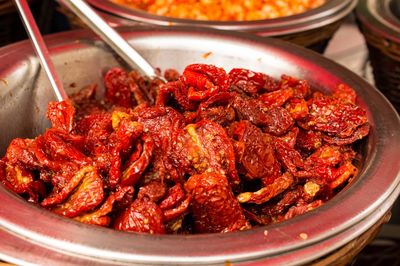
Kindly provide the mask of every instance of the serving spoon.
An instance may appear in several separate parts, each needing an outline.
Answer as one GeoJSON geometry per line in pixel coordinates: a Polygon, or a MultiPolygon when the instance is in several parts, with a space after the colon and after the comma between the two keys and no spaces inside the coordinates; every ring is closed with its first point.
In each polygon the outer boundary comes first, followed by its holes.
{"type": "MultiPolygon", "coordinates": [[[[112,28],[87,4],[81,0],[62,0],[60,1],[73,12],[97,34],[131,67],[137,70],[142,74],[154,78],[158,78],[165,81],[162,77],[158,75],[153,67],[124,39],[112,28]]],[[[66,100],[68,97],[66,93],[52,63],[48,50],[31,12],[26,0],[14,0],[29,36],[42,65],[50,81],[52,88],[56,95],[58,101],[66,100]]],[[[155,102],[149,91],[142,89],[139,85],[139,87],[150,102],[151,103],[155,102]]]]}
{"type": "Polygon", "coordinates": [[[39,29],[32,14],[29,6],[26,0],[14,0],[15,6],[16,6],[22,20],[25,28],[34,47],[35,51],[39,58],[41,64],[50,82],[52,88],[58,101],[62,101],[67,99],[68,97],[64,89],[61,81],[58,76],[54,66],[50,58],[50,55],[39,29]]]}

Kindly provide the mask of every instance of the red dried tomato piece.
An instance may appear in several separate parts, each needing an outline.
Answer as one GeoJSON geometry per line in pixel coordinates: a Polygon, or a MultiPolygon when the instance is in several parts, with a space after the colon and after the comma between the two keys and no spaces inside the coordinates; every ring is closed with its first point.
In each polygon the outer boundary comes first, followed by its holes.
{"type": "Polygon", "coordinates": [[[228,76],[224,69],[216,67],[212,65],[202,64],[193,64],[186,67],[181,78],[181,79],[186,86],[188,86],[188,99],[192,101],[200,101],[205,99],[221,91],[227,91],[229,85],[228,80],[228,76]]]}
{"type": "Polygon", "coordinates": [[[353,177],[357,176],[358,172],[358,169],[350,162],[352,161],[347,161],[335,170],[333,178],[334,179],[329,185],[330,188],[333,189],[341,185],[346,181],[353,177]]]}
{"type": "Polygon", "coordinates": [[[125,107],[131,107],[136,104],[135,100],[132,94],[131,86],[130,85],[132,81],[129,76],[127,72],[119,68],[111,68],[106,74],[104,78],[104,82],[106,90],[105,98],[108,102],[125,107]]]}
{"type": "Polygon", "coordinates": [[[272,223],[272,221],[271,217],[263,215],[259,215],[254,212],[251,210],[243,209],[245,215],[248,220],[258,225],[267,225],[271,223],[272,223]]]}
{"type": "Polygon", "coordinates": [[[8,188],[18,194],[20,194],[26,197],[28,201],[38,203],[39,199],[45,197],[46,189],[43,182],[40,180],[35,180],[33,173],[23,168],[16,165],[11,164],[0,159],[0,182],[8,188]]]}
{"type": "Polygon", "coordinates": [[[297,127],[292,127],[291,130],[284,135],[278,137],[274,137],[282,142],[285,142],[288,146],[294,148],[296,144],[298,133],[299,135],[299,128],[297,127]]]}
{"type": "Polygon", "coordinates": [[[330,136],[325,134],[324,133],[322,137],[324,141],[330,144],[339,145],[348,145],[354,143],[354,142],[363,138],[369,134],[370,126],[368,122],[363,125],[359,127],[355,130],[351,136],[344,138],[337,137],[335,136],[330,136]]]}
{"type": "Polygon", "coordinates": [[[120,184],[122,186],[134,186],[142,175],[149,164],[152,157],[154,146],[153,140],[147,135],[142,136],[143,144],[143,150],[139,158],[135,161],[129,164],[125,169],[122,174],[120,184]]]}
{"type": "Polygon", "coordinates": [[[10,164],[6,162],[0,161],[0,178],[2,183],[7,187],[12,190],[16,193],[20,194],[25,193],[28,191],[28,185],[32,182],[34,181],[34,177],[32,173],[20,167],[11,165],[10,164]]]}
{"type": "Polygon", "coordinates": [[[290,99],[294,97],[294,89],[289,87],[289,88],[282,89],[274,91],[260,95],[258,99],[262,101],[266,106],[271,107],[277,107],[282,106],[290,99]]]}
{"type": "Polygon", "coordinates": [[[263,73],[251,71],[252,70],[235,68],[229,72],[229,83],[231,87],[231,90],[243,92],[250,95],[254,96],[258,93],[265,91],[272,91],[277,90],[277,84],[273,78],[263,73]]]}
{"type": "Polygon", "coordinates": [[[266,113],[267,106],[262,103],[259,99],[244,98],[237,95],[235,95],[234,99],[233,106],[240,120],[248,120],[257,126],[262,126],[266,124],[269,118],[266,113]]]}
{"type": "Polygon", "coordinates": [[[51,210],[56,213],[68,217],[74,217],[91,210],[98,206],[104,199],[103,183],[97,172],[96,168],[90,166],[86,166],[79,170],[65,187],[57,194],[51,195],[42,201],[41,205],[45,207],[51,207],[51,210]]]}
{"type": "Polygon", "coordinates": [[[232,231],[249,229],[250,226],[244,215],[243,211],[239,203],[234,196],[232,192],[225,176],[213,173],[206,173],[208,174],[195,175],[191,176],[185,184],[185,189],[192,198],[191,209],[193,213],[195,226],[195,231],[199,233],[223,233],[232,231]]]}
{"type": "Polygon", "coordinates": [[[286,172],[282,176],[277,178],[270,184],[266,186],[255,192],[247,192],[241,193],[236,197],[240,203],[250,203],[261,204],[266,202],[278,195],[290,187],[294,182],[293,176],[290,173],[286,172]]]}
{"type": "Polygon", "coordinates": [[[344,84],[339,84],[334,91],[332,97],[337,98],[341,100],[346,103],[355,104],[356,104],[356,100],[357,96],[355,91],[350,87],[344,84]]]}
{"type": "Polygon", "coordinates": [[[306,130],[300,129],[296,140],[296,147],[304,151],[313,151],[321,147],[322,143],[322,136],[321,132],[309,130],[306,130]]]}
{"type": "Polygon", "coordinates": [[[149,107],[141,110],[138,114],[138,121],[142,123],[144,127],[144,131],[153,139],[156,146],[158,148],[165,151],[169,149],[174,136],[178,131],[180,129],[184,127],[184,117],[178,112],[172,108],[168,107],[149,107]]]}
{"type": "Polygon", "coordinates": [[[239,173],[244,175],[249,179],[277,177],[280,175],[280,166],[276,159],[274,154],[273,139],[270,135],[264,133],[258,128],[247,121],[241,121],[232,124],[229,130],[230,135],[234,140],[234,145],[237,165],[239,173]]]}
{"type": "Polygon", "coordinates": [[[234,95],[230,93],[226,92],[222,92],[210,97],[210,98],[205,101],[201,103],[197,111],[197,116],[198,120],[205,119],[212,121],[221,125],[222,126],[226,126],[235,120],[235,112],[231,105],[234,99],[234,95]]]}
{"type": "Polygon", "coordinates": [[[111,217],[108,215],[115,210],[115,205],[127,199],[132,200],[134,189],[128,186],[116,190],[115,192],[111,192],[110,194],[104,202],[99,208],[92,212],[84,214],[73,218],[78,221],[83,223],[101,226],[109,226],[111,222],[111,217]]]}
{"type": "Polygon", "coordinates": [[[332,136],[336,136],[340,138],[345,138],[351,136],[358,127],[368,122],[366,111],[359,106],[344,102],[339,99],[331,97],[319,97],[311,99],[309,106],[309,115],[305,118],[304,125],[300,125],[306,129],[310,128],[310,129],[326,133],[332,136]]]}
{"type": "Polygon", "coordinates": [[[136,199],[127,209],[123,211],[116,217],[113,225],[114,229],[119,230],[134,232],[141,232],[153,234],[164,234],[165,232],[163,217],[163,214],[161,210],[157,205],[157,204],[151,201],[143,199],[136,199]]]}
{"type": "Polygon", "coordinates": [[[174,69],[166,69],[164,72],[164,78],[169,82],[171,82],[179,80],[180,74],[179,72],[174,69]]]}
{"type": "Polygon", "coordinates": [[[178,137],[176,148],[176,153],[178,157],[178,165],[181,169],[185,169],[190,175],[208,172],[220,173],[226,175],[233,187],[241,182],[240,181],[235,168],[235,156],[233,147],[224,129],[219,125],[213,122],[207,120],[203,120],[195,124],[189,124],[183,129],[178,137]]]}
{"type": "Polygon", "coordinates": [[[293,96],[299,98],[306,98],[310,93],[310,87],[307,81],[305,80],[300,80],[290,76],[286,75],[282,75],[279,84],[279,88],[280,90],[284,90],[290,88],[294,89],[293,90],[293,96]]]}
{"type": "Polygon", "coordinates": [[[175,165],[175,161],[176,157],[173,153],[175,148],[177,147],[176,140],[181,128],[183,128],[185,123],[184,118],[180,113],[169,107],[161,107],[157,108],[145,108],[139,111],[138,116],[139,121],[144,124],[144,130],[153,140],[155,145],[153,154],[153,158],[151,167],[147,172],[144,178],[146,184],[151,180],[158,180],[171,179],[177,182],[182,182],[183,178],[183,174],[180,168],[175,165]]]}
{"type": "Polygon", "coordinates": [[[281,107],[271,107],[266,113],[268,119],[264,126],[263,127],[263,131],[271,134],[277,136],[283,135],[283,134],[287,133],[294,124],[294,122],[287,110],[281,107]]]}
{"type": "Polygon", "coordinates": [[[162,210],[166,210],[171,208],[183,199],[185,198],[185,193],[181,185],[179,184],[177,184],[172,187],[168,189],[168,191],[165,197],[160,203],[159,205],[162,210]]]}
{"type": "MultiPolygon", "coordinates": [[[[136,100],[137,104],[142,104],[144,103],[153,104],[153,102],[147,102],[147,99],[152,101],[152,100],[156,98],[158,91],[159,93],[160,86],[164,84],[164,83],[165,82],[160,79],[156,78],[149,78],[151,77],[141,75],[138,71],[134,70],[133,69],[130,73],[129,71],[129,76],[132,80],[133,81],[129,84],[131,85],[131,89],[136,100]]],[[[156,71],[158,71],[157,68],[156,71]]]]}
{"type": "Polygon", "coordinates": [[[56,102],[52,102],[48,103],[47,116],[51,122],[53,127],[54,128],[67,132],[71,132],[73,128],[75,109],[72,103],[72,102],[67,100],[67,101],[56,102]]]}
{"type": "Polygon", "coordinates": [[[138,194],[138,199],[147,199],[154,202],[157,202],[164,197],[164,196],[167,192],[167,187],[165,183],[162,183],[158,181],[152,181],[140,187],[138,194]]]}
{"type": "MultiPolygon", "coordinates": [[[[61,132],[53,129],[49,129],[41,137],[36,140],[37,148],[42,150],[48,160],[50,160],[57,164],[57,161],[66,161],[73,162],[79,165],[86,165],[91,163],[91,160],[81,151],[79,146],[83,146],[83,139],[79,136],[68,135],[61,132]]],[[[41,163],[45,163],[46,159],[42,158],[41,163]]],[[[39,158],[38,153],[36,153],[37,158],[39,158]]]]}
{"type": "Polygon", "coordinates": [[[286,103],[285,107],[286,109],[290,114],[295,121],[300,120],[306,117],[307,116],[309,111],[307,103],[304,99],[300,98],[292,98],[286,103]]]}
{"type": "Polygon", "coordinates": [[[285,215],[279,217],[278,220],[280,221],[284,221],[303,214],[312,210],[322,205],[324,201],[320,200],[316,200],[316,201],[306,204],[308,203],[302,202],[299,203],[295,206],[291,207],[285,215]]]}
{"type": "Polygon", "coordinates": [[[188,88],[182,83],[184,82],[177,80],[179,81],[172,82],[165,84],[161,85],[156,100],[156,106],[160,107],[170,105],[174,107],[180,107],[184,110],[188,111],[192,111],[196,110],[197,104],[189,101],[188,94],[188,88]],[[171,100],[175,100],[175,103],[171,100]]]}
{"type": "Polygon", "coordinates": [[[236,96],[234,100],[233,105],[240,119],[248,120],[257,126],[262,127],[265,132],[275,135],[279,136],[285,133],[293,126],[294,122],[292,118],[286,109],[279,107],[273,107],[269,108],[259,99],[245,99],[241,97],[236,96]]]}
{"type": "Polygon", "coordinates": [[[24,167],[30,170],[39,169],[41,165],[35,155],[34,148],[35,150],[35,140],[27,139],[23,139],[17,138],[12,141],[7,149],[6,153],[4,158],[12,165],[19,165],[24,167]]]}
{"type": "Polygon", "coordinates": [[[281,199],[276,203],[262,206],[261,208],[257,209],[260,213],[267,215],[270,217],[272,217],[283,214],[288,208],[303,198],[304,194],[304,190],[303,186],[298,185],[292,189],[289,189],[282,193],[283,194],[281,199]]]}
{"type": "Polygon", "coordinates": [[[189,196],[185,196],[187,197],[183,200],[176,206],[170,209],[167,209],[163,211],[164,219],[165,222],[169,222],[176,219],[180,218],[188,211],[191,200],[191,197],[189,196]]]}
{"type": "Polygon", "coordinates": [[[289,144],[278,139],[276,139],[275,145],[276,155],[278,159],[281,163],[284,168],[291,173],[291,174],[296,175],[297,171],[304,169],[304,162],[302,157],[300,153],[294,148],[289,145],[289,144]]]}

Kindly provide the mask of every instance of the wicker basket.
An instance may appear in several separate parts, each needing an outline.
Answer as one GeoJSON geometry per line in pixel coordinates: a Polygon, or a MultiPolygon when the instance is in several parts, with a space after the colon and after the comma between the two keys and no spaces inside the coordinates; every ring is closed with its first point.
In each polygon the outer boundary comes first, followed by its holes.
{"type": "Polygon", "coordinates": [[[360,24],[360,28],[363,33],[366,40],[369,52],[369,57],[373,72],[375,83],[378,89],[389,99],[399,113],[400,111],[400,44],[379,35],[360,24]]]}
{"type": "Polygon", "coordinates": [[[373,72],[376,86],[392,103],[399,113],[400,111],[400,21],[398,11],[400,7],[400,3],[396,0],[360,0],[357,6],[356,13],[359,27],[365,38],[369,52],[369,57],[373,72]]]}

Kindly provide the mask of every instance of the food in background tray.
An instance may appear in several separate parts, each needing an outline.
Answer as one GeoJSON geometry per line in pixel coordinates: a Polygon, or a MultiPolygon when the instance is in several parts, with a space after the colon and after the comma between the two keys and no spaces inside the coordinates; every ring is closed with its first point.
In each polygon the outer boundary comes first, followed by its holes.
{"type": "Polygon", "coordinates": [[[204,20],[227,21],[244,21],[270,19],[280,17],[295,15],[320,6],[324,4],[327,0],[248,0],[244,1],[236,0],[181,0],[177,1],[169,0],[113,0],[114,2],[151,13],[156,15],[183,19],[204,20]]]}

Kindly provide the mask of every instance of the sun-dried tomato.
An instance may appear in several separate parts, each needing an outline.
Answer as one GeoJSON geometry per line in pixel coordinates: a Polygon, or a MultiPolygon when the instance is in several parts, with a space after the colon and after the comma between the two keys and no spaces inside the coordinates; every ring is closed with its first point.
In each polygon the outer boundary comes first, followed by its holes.
{"type": "Polygon", "coordinates": [[[307,103],[303,98],[292,98],[286,103],[285,107],[295,121],[300,120],[306,117],[309,111],[307,103]]]}
{"type": "Polygon", "coordinates": [[[243,211],[239,203],[234,196],[231,190],[226,177],[220,174],[210,173],[204,174],[191,176],[185,184],[185,189],[192,197],[191,209],[195,218],[195,230],[199,233],[214,233],[219,232],[221,233],[247,229],[251,227],[245,218],[243,211]]]}
{"type": "Polygon", "coordinates": [[[49,208],[56,213],[68,217],[74,217],[88,211],[91,211],[101,203],[104,197],[103,183],[95,168],[91,166],[87,166],[78,171],[71,180],[60,192],[54,195],[51,195],[43,200],[41,204],[43,206],[49,208]]]}
{"type": "Polygon", "coordinates": [[[311,99],[309,106],[309,113],[305,119],[305,129],[309,128],[313,130],[320,131],[332,136],[336,136],[340,138],[346,138],[352,135],[357,128],[367,123],[366,111],[359,106],[346,102],[344,102],[337,98],[323,96],[321,97],[311,99]]]}
{"type": "Polygon", "coordinates": [[[145,198],[151,201],[156,202],[157,202],[164,197],[164,196],[167,192],[167,187],[165,183],[162,183],[158,181],[152,181],[140,187],[138,194],[138,199],[143,199],[145,198]]]}
{"type": "Polygon", "coordinates": [[[38,169],[42,166],[41,164],[35,155],[35,141],[30,139],[23,139],[17,138],[12,140],[6,151],[5,158],[10,163],[13,165],[20,165],[26,168],[31,170],[38,169]]]}
{"type": "Polygon", "coordinates": [[[73,128],[75,109],[70,101],[66,100],[68,101],[56,102],[50,102],[48,106],[47,112],[47,116],[51,122],[53,127],[58,129],[63,130],[66,132],[70,132],[73,128]]]}
{"type": "Polygon", "coordinates": [[[163,218],[163,214],[161,210],[157,205],[157,204],[149,200],[143,199],[136,199],[128,208],[120,213],[115,219],[113,227],[117,230],[136,232],[143,232],[153,234],[164,234],[165,230],[163,218]]]}
{"type": "Polygon", "coordinates": [[[188,93],[189,89],[183,82],[178,80],[178,81],[168,83],[160,86],[160,89],[156,99],[156,106],[171,106],[176,108],[178,107],[184,110],[189,111],[193,111],[197,109],[197,105],[189,100],[188,93]]]}
{"type": "Polygon", "coordinates": [[[187,172],[192,175],[195,174],[208,173],[212,172],[225,174],[232,186],[238,185],[240,181],[235,166],[235,156],[233,147],[224,129],[219,125],[213,122],[207,120],[203,120],[195,124],[189,124],[184,128],[178,138],[177,147],[177,151],[181,164],[182,169],[188,167],[187,172]]]}
{"type": "Polygon", "coordinates": [[[148,136],[146,135],[142,137],[143,143],[143,150],[139,158],[135,161],[130,163],[123,172],[121,178],[120,185],[123,186],[134,186],[144,172],[147,167],[150,163],[151,158],[153,153],[154,145],[153,140],[148,136]]]}
{"type": "Polygon", "coordinates": [[[293,96],[299,98],[305,98],[309,95],[310,91],[310,87],[307,81],[294,78],[294,77],[286,75],[282,75],[279,84],[279,88],[280,90],[284,90],[290,88],[294,89],[293,90],[293,96]]]}
{"type": "Polygon", "coordinates": [[[265,74],[245,69],[232,69],[228,74],[222,69],[211,65],[193,64],[185,68],[183,75],[174,70],[165,71],[167,81],[143,76],[137,71],[128,72],[118,68],[111,69],[104,77],[106,90],[104,100],[96,96],[96,85],[91,85],[71,96],[69,101],[49,104],[47,115],[53,126],[34,139],[14,139],[0,162],[0,183],[29,201],[57,213],[85,223],[136,232],[181,234],[227,232],[248,229],[256,225],[266,225],[286,220],[314,209],[333,197],[358,175],[357,161],[360,155],[353,148],[353,143],[368,135],[370,128],[366,111],[356,103],[355,91],[344,84],[339,84],[330,96],[318,91],[312,92],[307,81],[284,75],[278,81],[265,74]]]}
{"type": "Polygon", "coordinates": [[[132,80],[130,78],[128,74],[125,70],[118,68],[111,68],[106,74],[104,78],[104,82],[106,89],[106,94],[105,96],[106,100],[113,104],[118,105],[125,107],[130,107],[136,104],[135,100],[132,94],[131,84],[132,80]]]}
{"type": "Polygon", "coordinates": [[[188,211],[191,200],[191,198],[190,196],[186,196],[186,197],[184,200],[180,201],[178,205],[170,209],[167,209],[163,211],[164,217],[164,221],[167,222],[178,219],[180,217],[181,217],[188,211]]]}
{"type": "Polygon", "coordinates": [[[260,99],[246,99],[237,96],[234,100],[233,106],[238,114],[239,118],[243,120],[248,120],[257,126],[262,127],[265,132],[275,135],[279,136],[285,133],[293,126],[294,122],[292,118],[287,110],[281,107],[269,107],[264,104],[260,99]]]}
{"type": "Polygon", "coordinates": [[[322,205],[323,203],[323,201],[321,200],[317,200],[309,204],[302,202],[296,206],[291,207],[286,214],[278,218],[280,222],[281,221],[287,220],[299,215],[303,214],[312,210],[322,205]]]}
{"type": "Polygon", "coordinates": [[[266,202],[284,191],[290,187],[294,182],[293,176],[288,172],[277,178],[272,183],[266,186],[255,192],[245,192],[238,194],[237,198],[240,203],[250,203],[261,204],[266,202]]]}
{"type": "Polygon", "coordinates": [[[227,91],[229,86],[228,77],[224,69],[216,67],[212,65],[200,64],[193,64],[186,67],[182,75],[181,79],[186,86],[188,86],[188,96],[189,100],[194,101],[200,101],[206,99],[220,91],[227,91]]]}
{"type": "Polygon", "coordinates": [[[234,145],[236,158],[236,162],[239,173],[245,175],[250,180],[260,178],[278,177],[280,174],[280,164],[277,162],[273,145],[273,138],[269,135],[264,133],[258,128],[249,122],[247,121],[240,121],[232,124],[229,130],[230,134],[234,141],[234,145]]]}
{"type": "Polygon", "coordinates": [[[235,68],[229,72],[229,83],[231,87],[231,90],[242,92],[250,95],[254,96],[265,91],[270,92],[278,89],[276,81],[271,77],[263,73],[251,71],[252,70],[235,68]]]}
{"type": "Polygon", "coordinates": [[[233,101],[234,97],[233,93],[223,92],[215,95],[200,104],[197,113],[197,120],[206,119],[212,121],[221,125],[222,126],[227,126],[235,120],[235,111],[231,105],[233,101]]]}
{"type": "Polygon", "coordinates": [[[345,102],[352,104],[356,104],[356,97],[357,99],[356,93],[353,89],[348,86],[344,84],[339,84],[332,95],[332,97],[337,98],[345,102]]]}
{"type": "Polygon", "coordinates": [[[313,151],[321,147],[322,143],[322,136],[321,132],[309,130],[307,131],[300,128],[298,135],[296,139],[296,147],[304,151],[313,151]]]}
{"type": "Polygon", "coordinates": [[[171,208],[179,202],[185,197],[185,193],[181,185],[179,184],[177,184],[172,187],[168,189],[167,195],[165,197],[160,203],[159,205],[162,210],[166,210],[171,208]]]}

